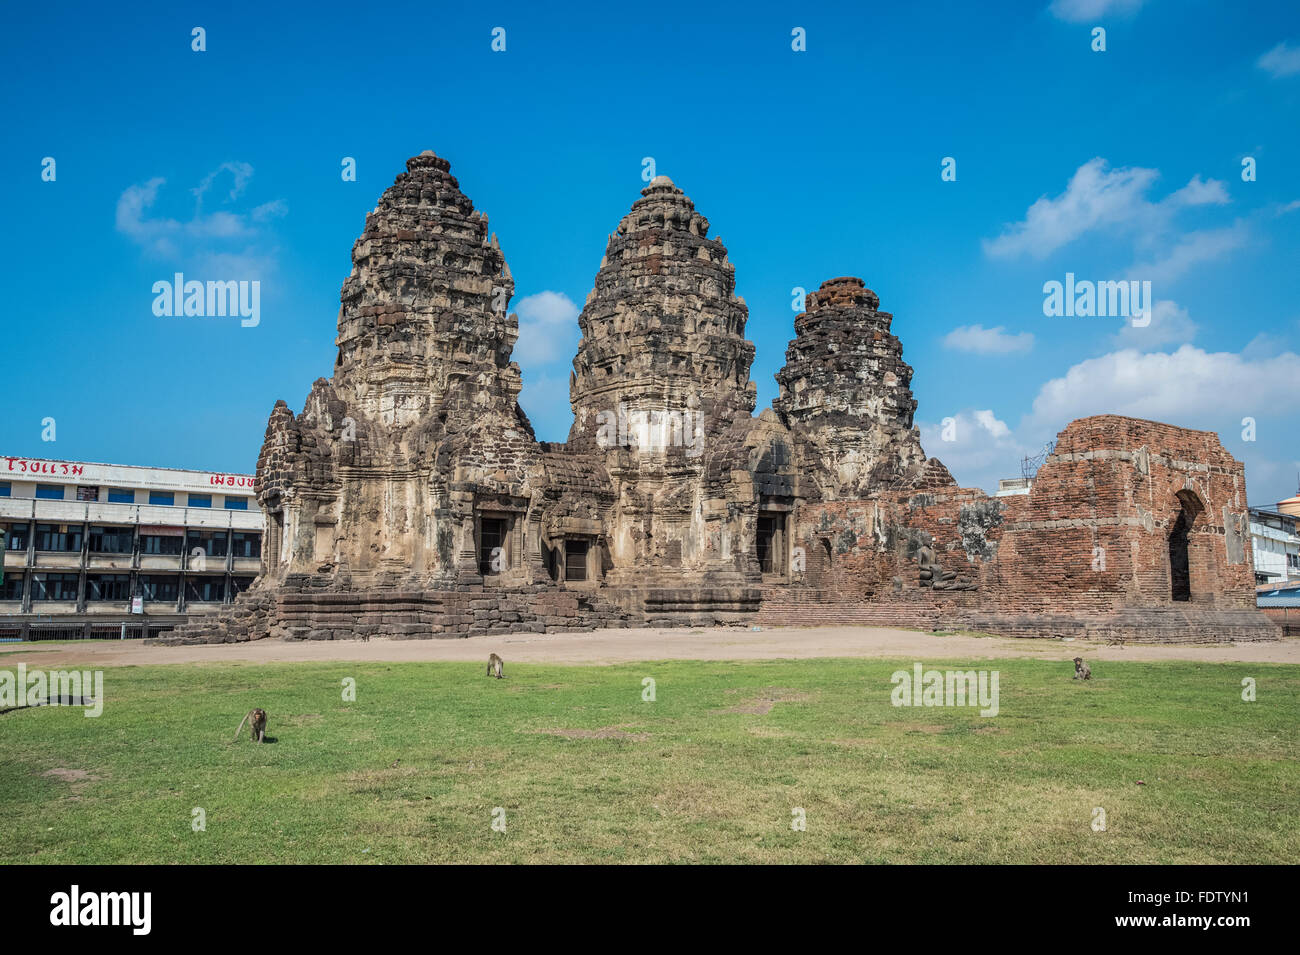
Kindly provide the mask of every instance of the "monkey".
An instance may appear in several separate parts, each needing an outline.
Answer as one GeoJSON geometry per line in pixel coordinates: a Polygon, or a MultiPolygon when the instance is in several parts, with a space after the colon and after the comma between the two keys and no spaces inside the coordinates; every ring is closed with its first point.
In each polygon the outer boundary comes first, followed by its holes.
{"type": "Polygon", "coordinates": [[[260,708],[254,708],[247,713],[237,729],[233,742],[237,740],[245,722],[249,722],[251,733],[251,739],[255,742],[264,742],[267,722],[267,715],[265,710],[260,708]]]}
{"type": "Polygon", "coordinates": [[[1091,676],[1091,670],[1087,663],[1080,657],[1075,657],[1073,661],[1075,666],[1075,674],[1074,679],[1090,680],[1091,676]]]}
{"type": "Polygon", "coordinates": [[[493,651],[490,655],[487,667],[487,675],[492,676],[495,669],[495,675],[497,679],[503,678],[503,659],[493,651]]]}

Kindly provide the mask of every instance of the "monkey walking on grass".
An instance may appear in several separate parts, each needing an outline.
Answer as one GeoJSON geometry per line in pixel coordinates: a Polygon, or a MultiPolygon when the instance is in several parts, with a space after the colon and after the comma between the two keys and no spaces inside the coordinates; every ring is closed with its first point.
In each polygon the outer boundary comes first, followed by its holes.
{"type": "Polygon", "coordinates": [[[1075,657],[1073,661],[1075,666],[1075,674],[1074,679],[1090,680],[1091,676],[1091,670],[1087,663],[1080,657],[1075,657]]]}
{"type": "Polygon", "coordinates": [[[495,669],[495,675],[497,679],[503,678],[503,659],[493,651],[490,655],[487,667],[487,675],[492,676],[495,669]]]}
{"type": "Polygon", "coordinates": [[[265,709],[255,708],[246,713],[238,728],[233,741],[237,741],[245,722],[249,722],[251,733],[251,739],[255,742],[264,742],[267,722],[267,715],[265,709]]]}

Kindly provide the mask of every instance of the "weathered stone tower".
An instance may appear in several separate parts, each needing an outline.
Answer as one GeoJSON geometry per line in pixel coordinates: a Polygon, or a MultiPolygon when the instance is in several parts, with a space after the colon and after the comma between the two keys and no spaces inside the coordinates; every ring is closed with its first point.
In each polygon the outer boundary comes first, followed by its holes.
{"type": "Polygon", "coordinates": [[[781,391],[772,406],[797,438],[803,455],[819,464],[813,473],[823,500],[863,498],[881,490],[914,484],[926,462],[918,429],[912,425],[916,404],[909,387],[914,370],[902,360],[902,342],[889,332],[893,315],[879,310],[879,298],[860,278],[844,277],[823,282],[819,290],[807,296],[806,311],[795,318],[796,338],[788,345],[786,364],[776,376],[781,391]]]}
{"type": "Polygon", "coordinates": [[[258,496],[268,515],[268,577],[326,573],[358,582],[404,580],[412,586],[478,574],[473,504],[480,495],[524,501],[525,472],[536,457],[534,435],[516,403],[522,379],[509,354],[517,337],[517,318],[506,310],[514,285],[495,236],[450,174],[448,162],[427,151],[407,161],[407,169],[383,195],[353,248],[353,269],[342,290],[334,377],[315,382],[303,413],[295,419],[281,402],[272,416],[258,468],[258,496]]]}
{"type": "Polygon", "coordinates": [[[647,600],[690,612],[745,609],[738,600],[756,604],[758,594],[742,588],[760,577],[750,554],[754,530],[753,499],[749,508],[737,508],[732,472],[748,472],[748,455],[740,445],[751,428],[756,389],[749,377],[755,346],[745,339],[746,304],[735,295],[734,268],[720,239],[709,237],[709,222],[666,176],[654,178],[612,235],[579,321],[582,334],[570,383],[574,419],[568,446],[599,455],[617,500],[609,519],[607,580],[625,604],[642,608],[647,600]]]}
{"type": "Polygon", "coordinates": [[[609,240],[593,289],[578,320],[583,334],[573,366],[570,389],[575,418],[568,444],[579,449],[637,446],[647,450],[674,446],[692,448],[693,430],[684,436],[672,432],[686,414],[725,427],[739,413],[747,417],[754,409],[756,390],[749,377],[755,346],[744,338],[748,309],[735,294],[735,270],[720,239],[708,237],[709,222],[667,176],[658,176],[644,190],[609,240]],[[616,424],[621,412],[626,422],[621,439],[601,424],[616,424]]]}

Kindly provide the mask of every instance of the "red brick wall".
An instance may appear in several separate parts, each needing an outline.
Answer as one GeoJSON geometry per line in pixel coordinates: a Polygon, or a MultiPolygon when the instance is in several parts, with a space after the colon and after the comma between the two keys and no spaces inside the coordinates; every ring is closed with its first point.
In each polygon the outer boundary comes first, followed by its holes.
{"type": "Polygon", "coordinates": [[[794,587],[824,591],[832,601],[899,608],[902,618],[913,612],[927,624],[973,612],[1002,622],[1003,630],[1033,633],[1035,618],[1056,620],[1052,627],[1070,629],[1069,618],[1113,617],[1113,632],[1123,638],[1148,611],[1154,628],[1170,630],[1162,639],[1182,639],[1174,631],[1215,640],[1216,634],[1275,633],[1265,619],[1256,615],[1243,467],[1222,446],[1216,434],[1117,416],[1098,416],[1074,421],[1059,435],[1055,451],[1042,466],[1029,495],[991,499],[981,491],[954,487],[908,493],[895,491],[868,500],[807,504],[794,514],[792,543],[805,549],[806,571],[795,577],[794,587]],[[1170,534],[1184,509],[1190,518],[1187,536],[1190,601],[1174,601],[1171,582],[1170,534]],[[978,589],[935,590],[921,586],[916,549],[929,542],[943,571],[953,571],[978,589]],[[823,541],[830,544],[831,567],[822,566],[823,541]]]}

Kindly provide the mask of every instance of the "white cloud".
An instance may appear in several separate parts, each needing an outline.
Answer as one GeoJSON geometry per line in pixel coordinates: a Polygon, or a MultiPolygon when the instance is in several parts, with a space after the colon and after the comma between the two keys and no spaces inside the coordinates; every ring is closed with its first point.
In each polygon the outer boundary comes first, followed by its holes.
{"type": "Polygon", "coordinates": [[[980,323],[972,326],[961,326],[948,333],[942,341],[944,347],[951,349],[979,354],[1005,354],[1031,351],[1034,343],[1034,334],[1027,332],[1013,334],[1007,333],[1004,326],[986,329],[980,323]]]}
{"type": "Polygon", "coordinates": [[[999,478],[1020,477],[1020,460],[1029,453],[1005,422],[997,418],[992,410],[965,409],[952,416],[950,422],[929,423],[919,422],[923,446],[928,455],[939,458],[962,487],[980,487],[987,491],[996,490],[999,478]]]}
{"type": "MultiPolygon", "coordinates": [[[[1012,429],[989,410],[964,410],[954,415],[946,432],[953,440],[944,441],[945,423],[918,422],[925,451],[943,461],[960,485],[994,492],[1000,478],[1019,477],[1022,458],[1035,456],[1073,420],[1100,414],[1117,414],[1217,432],[1226,449],[1245,465],[1250,503],[1268,503],[1290,493],[1289,482],[1294,480],[1294,443],[1287,415],[1300,389],[1300,355],[1285,350],[1285,341],[1261,334],[1240,354],[1206,351],[1186,343],[1171,353],[1144,353],[1128,348],[1080,362],[1041,386],[1029,412],[1012,429]],[[1243,417],[1258,421],[1258,440],[1242,441],[1243,417]]],[[[1155,310],[1172,326],[1191,322],[1174,302],[1159,302],[1155,310]]],[[[1149,328],[1160,329],[1159,318],[1149,328]]]]}
{"type": "MultiPolygon", "coordinates": [[[[1023,220],[1007,225],[998,237],[983,240],[983,249],[990,258],[1011,259],[1023,256],[1042,261],[1053,253],[1090,234],[1129,241],[1140,261],[1123,270],[1126,277],[1161,284],[1172,283],[1201,264],[1215,262],[1251,242],[1252,230],[1243,218],[1225,226],[1184,231],[1174,221],[1186,209],[1225,205],[1232,201],[1223,182],[1194,175],[1185,185],[1154,202],[1147,196],[1159,176],[1159,170],[1135,167],[1110,169],[1105,159],[1098,157],[1078,167],[1063,192],[1055,197],[1042,196],[1029,207],[1023,220]]],[[[1072,270],[1080,272],[1080,262],[1072,270]]]]}
{"type": "Polygon", "coordinates": [[[1191,320],[1186,309],[1169,300],[1161,300],[1156,302],[1152,308],[1150,323],[1144,327],[1135,327],[1130,319],[1125,318],[1121,330],[1112,338],[1111,347],[1117,350],[1127,349],[1150,350],[1166,345],[1187,343],[1194,338],[1198,330],[1197,324],[1191,320]]]}
{"type": "Polygon", "coordinates": [[[1194,176],[1186,185],[1157,202],[1148,201],[1146,195],[1160,175],[1158,170],[1137,167],[1110,169],[1105,159],[1097,157],[1079,167],[1071,178],[1064,192],[1055,198],[1041,197],[1028,208],[1024,220],[1006,226],[998,237],[982,242],[987,255],[994,258],[1012,258],[1026,254],[1039,261],[1092,231],[1106,231],[1132,235],[1143,243],[1158,244],[1172,230],[1172,218],[1180,210],[1196,206],[1225,204],[1231,201],[1223,182],[1194,176]]]}
{"type": "Polygon", "coordinates": [[[194,214],[187,220],[150,214],[166,181],[159,177],[128,187],[119,198],[115,213],[116,229],[135,242],[150,255],[185,267],[207,269],[211,277],[256,278],[272,271],[275,266],[275,253],[266,248],[269,238],[260,227],[288,212],[284,200],[273,200],[257,206],[250,212],[221,211],[204,214],[202,208],[203,198],[220,175],[229,174],[233,181],[225,202],[231,202],[243,194],[254,170],[248,163],[225,163],[207,175],[191,193],[194,197],[194,214]]]}
{"type": "Polygon", "coordinates": [[[1137,168],[1109,170],[1107,162],[1098,156],[1075,171],[1064,193],[1053,199],[1041,197],[1030,206],[1023,221],[1007,226],[1001,235],[983,243],[987,254],[996,258],[1011,258],[1026,253],[1040,260],[1093,229],[1122,224],[1132,219],[1134,210],[1146,204],[1143,196],[1160,175],[1157,170],[1137,168]]]}
{"type": "Polygon", "coordinates": [[[1258,58],[1257,66],[1269,73],[1275,78],[1280,78],[1300,74],[1300,46],[1292,47],[1285,40],[1258,58]]]}
{"type": "Polygon", "coordinates": [[[226,202],[231,202],[242,194],[248,182],[252,178],[254,171],[252,166],[245,162],[224,162],[216,169],[204,177],[199,186],[192,190],[196,203],[196,214],[201,208],[204,196],[218,177],[224,173],[229,173],[233,180],[226,202]]]}
{"type": "Polygon", "coordinates": [[[1088,22],[1107,15],[1127,16],[1137,12],[1143,4],[1144,0],[1053,0],[1048,9],[1051,14],[1057,18],[1072,23],[1088,22]]]}
{"type": "Polygon", "coordinates": [[[1081,362],[1042,386],[1031,410],[1014,431],[1024,444],[1053,436],[1076,418],[1111,413],[1164,422],[1183,427],[1217,432],[1226,449],[1245,466],[1250,504],[1269,503],[1285,492],[1295,473],[1282,465],[1295,453],[1288,415],[1297,394],[1300,377],[1300,355],[1285,350],[1281,340],[1258,337],[1241,353],[1209,352],[1185,343],[1174,352],[1142,354],[1131,348],[1081,362]],[[1248,417],[1258,421],[1257,440],[1242,441],[1243,419],[1248,417]]]}
{"type": "Polygon", "coordinates": [[[1203,181],[1197,173],[1185,186],[1171,194],[1162,201],[1172,207],[1189,207],[1208,204],[1227,204],[1231,200],[1223,182],[1216,180],[1203,181]]]}
{"type": "Polygon", "coordinates": [[[250,216],[254,222],[264,222],[274,218],[281,218],[287,214],[288,210],[287,203],[281,199],[277,199],[258,206],[251,211],[250,216]]]}
{"type": "Polygon", "coordinates": [[[563,293],[548,290],[521,298],[514,309],[519,318],[519,337],[512,356],[524,368],[559,360],[570,361],[575,353],[579,329],[577,322],[579,310],[576,304],[563,293]]]}
{"type": "Polygon", "coordinates": [[[1182,237],[1172,246],[1151,261],[1133,265],[1129,273],[1137,278],[1158,283],[1171,283],[1201,263],[1214,261],[1246,244],[1249,238],[1249,232],[1245,224],[1240,221],[1229,227],[1190,232],[1182,237]]]}
{"type": "Polygon", "coordinates": [[[1230,352],[1211,353],[1186,343],[1172,353],[1141,353],[1131,348],[1079,362],[1061,376],[1042,385],[1024,425],[1033,430],[1058,430],[1074,418],[1110,413],[1175,423],[1186,427],[1204,428],[1214,421],[1246,415],[1261,416],[1294,403],[1300,380],[1300,356],[1288,351],[1255,360],[1230,352]]]}

